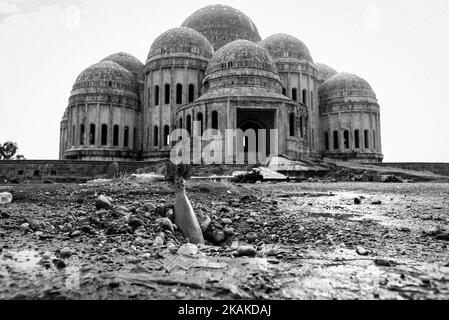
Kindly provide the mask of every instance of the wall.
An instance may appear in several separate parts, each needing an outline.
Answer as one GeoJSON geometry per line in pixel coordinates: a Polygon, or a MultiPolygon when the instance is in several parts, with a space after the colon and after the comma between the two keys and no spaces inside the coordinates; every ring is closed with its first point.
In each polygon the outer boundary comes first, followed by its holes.
{"type": "Polygon", "coordinates": [[[405,163],[376,163],[372,165],[374,165],[404,169],[410,170],[423,171],[429,171],[440,175],[449,176],[449,163],[407,163],[403,162],[405,163]]]}

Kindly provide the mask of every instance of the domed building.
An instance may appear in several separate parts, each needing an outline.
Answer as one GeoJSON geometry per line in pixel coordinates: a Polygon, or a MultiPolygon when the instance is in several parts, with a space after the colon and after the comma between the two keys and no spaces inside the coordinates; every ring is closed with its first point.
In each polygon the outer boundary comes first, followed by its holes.
{"type": "Polygon", "coordinates": [[[325,157],[336,158],[347,160],[356,160],[370,162],[377,162],[382,160],[380,127],[380,112],[378,102],[376,96],[371,87],[365,80],[355,75],[347,73],[338,73],[325,81],[319,88],[321,130],[323,135],[324,143],[323,153],[325,157]]]}
{"type": "Polygon", "coordinates": [[[225,5],[211,5],[194,12],[182,24],[163,33],[153,41],[144,64],[130,54],[123,52],[112,54],[82,72],[76,80],[61,122],[60,135],[60,159],[132,161],[169,158],[180,144],[186,145],[193,154],[195,150],[212,153],[215,163],[239,163],[251,160],[255,154],[258,162],[263,163],[269,155],[278,155],[293,159],[312,159],[331,158],[367,162],[382,161],[379,106],[371,86],[364,80],[354,75],[338,72],[325,64],[315,63],[308,47],[300,39],[284,33],[274,34],[262,40],[254,22],[241,11],[225,5]],[[200,143],[196,144],[195,136],[200,136],[200,143]]]}

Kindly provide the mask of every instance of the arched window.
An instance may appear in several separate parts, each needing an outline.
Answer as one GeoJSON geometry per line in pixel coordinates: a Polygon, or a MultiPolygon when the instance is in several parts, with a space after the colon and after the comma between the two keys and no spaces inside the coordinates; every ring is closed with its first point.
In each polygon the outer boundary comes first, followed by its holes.
{"type": "Polygon", "coordinates": [[[159,99],[160,89],[158,85],[156,85],[154,89],[154,103],[155,105],[159,105],[159,99]]]}
{"type": "Polygon", "coordinates": [[[183,119],[181,116],[179,119],[179,129],[182,129],[183,127],[183,119]]]}
{"type": "Polygon", "coordinates": [[[369,147],[369,132],[368,130],[364,130],[364,144],[366,149],[370,148],[369,147]]]}
{"type": "Polygon", "coordinates": [[[211,117],[212,123],[211,125],[212,129],[218,129],[218,112],[216,111],[212,111],[212,115],[211,117]]]}
{"type": "Polygon", "coordinates": [[[95,140],[96,128],[95,124],[90,124],[90,126],[89,141],[90,145],[94,145],[95,144],[95,140]]]}
{"type": "Polygon", "coordinates": [[[178,104],[182,104],[183,87],[182,84],[177,84],[176,87],[176,103],[178,104]]]}
{"type": "Polygon", "coordinates": [[[329,150],[329,132],[327,131],[325,132],[324,133],[324,138],[325,146],[325,150],[329,150]]]}
{"type": "Polygon", "coordinates": [[[164,145],[167,146],[170,144],[170,129],[169,125],[165,125],[164,128],[164,145]]]}
{"type": "Polygon", "coordinates": [[[312,111],[314,106],[313,103],[314,99],[313,98],[313,91],[311,91],[310,94],[310,104],[312,111]]]}
{"type": "Polygon", "coordinates": [[[195,85],[193,84],[189,84],[189,103],[194,101],[195,99],[195,85]]]}
{"type": "Polygon", "coordinates": [[[165,84],[165,99],[164,103],[167,104],[171,103],[170,102],[170,86],[169,84],[165,84]]]}
{"type": "Polygon", "coordinates": [[[136,151],[137,147],[137,130],[136,126],[133,130],[133,147],[136,151]]]}
{"type": "Polygon", "coordinates": [[[360,147],[360,138],[359,131],[357,128],[354,132],[354,139],[355,149],[359,149],[360,147]]]}
{"type": "Polygon", "coordinates": [[[158,126],[154,126],[153,142],[153,144],[154,146],[158,146],[159,137],[158,126]]]}
{"type": "Polygon", "coordinates": [[[204,122],[203,117],[203,115],[200,111],[197,115],[197,121],[199,122],[199,126],[200,127],[199,129],[201,137],[203,134],[203,120],[204,122]]]}
{"type": "Polygon", "coordinates": [[[119,144],[119,125],[114,125],[113,130],[113,146],[118,146],[119,144]]]}
{"type": "Polygon", "coordinates": [[[303,138],[304,134],[304,127],[303,120],[303,116],[300,116],[300,137],[303,138]]]}
{"type": "Polygon", "coordinates": [[[129,128],[130,127],[126,126],[124,128],[124,147],[128,147],[129,145],[129,128]]]}
{"type": "Polygon", "coordinates": [[[349,132],[348,130],[344,130],[343,135],[344,141],[344,145],[345,149],[349,149],[350,146],[349,141],[349,132]]]}
{"type": "Polygon", "coordinates": [[[282,93],[285,97],[286,95],[286,89],[284,86],[282,89],[282,93]]]}
{"type": "Polygon", "coordinates": [[[80,145],[84,145],[85,132],[85,128],[84,124],[81,124],[80,127],[80,145]]]}
{"type": "Polygon", "coordinates": [[[298,99],[297,94],[297,90],[298,89],[294,88],[292,90],[292,100],[297,101],[298,99]]]}
{"type": "Polygon", "coordinates": [[[302,91],[302,103],[306,105],[307,105],[307,90],[305,89],[303,90],[302,91]]]}
{"type": "Polygon", "coordinates": [[[146,138],[147,144],[147,148],[149,147],[150,143],[150,127],[147,127],[147,140],[146,138]]]}
{"type": "Polygon", "coordinates": [[[76,137],[75,133],[76,134],[75,132],[76,128],[74,124],[72,127],[72,145],[75,146],[76,142],[76,137]]]}
{"type": "Polygon", "coordinates": [[[291,137],[295,136],[295,126],[294,128],[295,122],[295,117],[294,113],[290,113],[289,118],[289,129],[290,135],[291,137]]]}
{"type": "Polygon", "coordinates": [[[186,120],[186,129],[188,132],[190,136],[191,134],[191,130],[192,132],[191,128],[192,126],[191,115],[187,115],[186,120]]]}
{"type": "Polygon", "coordinates": [[[373,149],[376,149],[376,131],[373,131],[373,149]]]}
{"type": "Polygon", "coordinates": [[[101,127],[101,145],[107,145],[107,141],[108,127],[106,124],[102,124],[101,127]]]}
{"type": "Polygon", "coordinates": [[[338,131],[333,131],[333,148],[334,150],[338,150],[339,148],[339,140],[338,131]]]}

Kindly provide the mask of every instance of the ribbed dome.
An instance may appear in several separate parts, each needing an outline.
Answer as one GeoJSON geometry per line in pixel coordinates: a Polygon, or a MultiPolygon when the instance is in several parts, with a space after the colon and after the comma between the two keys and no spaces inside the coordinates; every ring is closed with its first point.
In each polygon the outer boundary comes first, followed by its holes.
{"type": "Polygon", "coordinates": [[[196,30],[205,36],[213,46],[216,51],[223,46],[235,40],[242,39],[258,42],[261,40],[257,28],[250,18],[240,11],[229,6],[216,4],[218,5],[213,5],[207,6],[197,11],[187,18],[182,25],[184,27],[188,27],[196,30]]]}
{"type": "Polygon", "coordinates": [[[237,40],[226,45],[215,53],[210,61],[206,72],[206,76],[211,73],[221,69],[235,68],[238,67],[257,68],[276,73],[277,70],[273,59],[267,50],[261,46],[253,42],[245,40],[237,40]]]}
{"type": "Polygon", "coordinates": [[[321,81],[325,81],[331,77],[338,73],[337,71],[325,64],[321,63],[315,63],[316,67],[318,71],[318,80],[321,81]]]}
{"type": "Polygon", "coordinates": [[[286,58],[295,58],[301,60],[305,60],[310,62],[314,62],[307,47],[304,43],[295,37],[290,35],[279,33],[281,34],[275,34],[270,36],[261,42],[260,41],[260,45],[267,49],[270,53],[275,59],[286,58]]]}
{"type": "Polygon", "coordinates": [[[144,66],[142,62],[133,56],[125,52],[120,52],[111,55],[103,59],[102,62],[107,61],[111,61],[116,63],[123,67],[129,71],[134,74],[141,75],[143,74],[143,68],[144,66]]]}
{"type": "Polygon", "coordinates": [[[135,85],[136,83],[132,74],[126,69],[117,63],[110,61],[102,61],[87,68],[79,75],[73,87],[73,90],[84,88],[93,88],[124,89],[131,92],[135,92],[135,85]]]}
{"type": "Polygon", "coordinates": [[[159,36],[153,43],[148,56],[148,60],[154,56],[159,54],[180,53],[196,54],[204,57],[208,59],[212,56],[213,50],[212,46],[204,36],[191,28],[181,27],[171,29],[159,36]]]}
{"type": "Polygon", "coordinates": [[[371,97],[375,97],[373,90],[369,83],[365,80],[353,74],[347,73],[338,73],[331,77],[322,84],[319,88],[319,95],[322,96],[332,94],[332,93],[346,91],[348,96],[359,96],[361,95],[371,97]]]}

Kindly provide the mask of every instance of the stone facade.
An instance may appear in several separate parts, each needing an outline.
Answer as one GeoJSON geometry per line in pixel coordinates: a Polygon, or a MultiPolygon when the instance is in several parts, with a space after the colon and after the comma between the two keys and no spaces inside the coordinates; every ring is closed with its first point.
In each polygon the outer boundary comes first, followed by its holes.
{"type": "Polygon", "coordinates": [[[188,17],[180,27],[171,29],[159,36],[152,44],[145,65],[131,55],[124,53],[113,54],[82,72],[75,82],[60,128],[60,159],[127,161],[141,161],[167,158],[175,142],[170,140],[170,134],[174,129],[183,128],[192,133],[194,129],[201,133],[216,129],[225,137],[224,129],[265,129],[267,134],[256,138],[270,140],[269,129],[277,129],[277,137],[266,144],[268,156],[273,143],[277,145],[279,154],[294,159],[316,159],[326,157],[366,162],[382,162],[379,107],[375,94],[367,82],[357,76],[338,72],[323,64],[315,63],[306,45],[295,37],[285,34],[276,34],[262,40],[253,21],[240,11],[225,5],[212,5],[199,10],[188,17]],[[200,124],[200,128],[192,127],[195,120],[200,124]]]}

